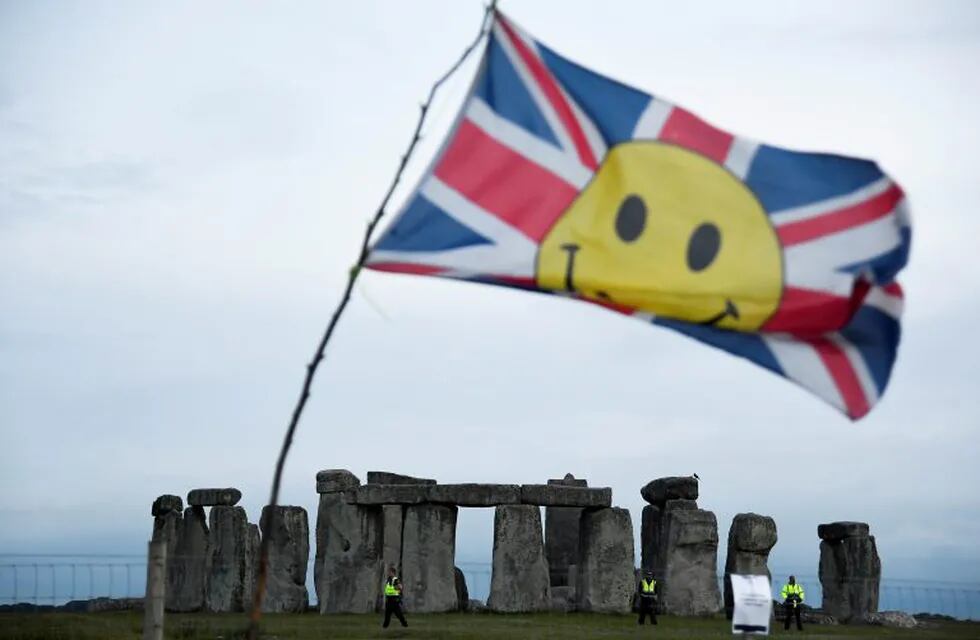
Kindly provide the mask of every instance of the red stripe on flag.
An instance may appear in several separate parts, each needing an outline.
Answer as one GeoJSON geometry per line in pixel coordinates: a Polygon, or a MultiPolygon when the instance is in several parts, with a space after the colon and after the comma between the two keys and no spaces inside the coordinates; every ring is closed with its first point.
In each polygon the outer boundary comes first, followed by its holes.
{"type": "Polygon", "coordinates": [[[506,21],[498,15],[498,21],[540,88],[558,115],[574,144],[582,163],[587,167],[593,170],[597,169],[598,163],[583,131],[553,76],[540,59],[506,21]]]}
{"type": "Polygon", "coordinates": [[[833,380],[844,401],[847,413],[853,419],[860,418],[870,410],[870,405],[861,385],[858,376],[845,352],[837,345],[826,338],[820,337],[813,338],[801,337],[800,339],[809,344],[814,348],[833,380]]]}
{"type": "Polygon", "coordinates": [[[883,289],[887,294],[901,298],[903,298],[904,294],[900,284],[896,282],[892,282],[884,286],[883,289]]]}
{"type": "Polygon", "coordinates": [[[462,121],[451,143],[435,170],[435,174],[439,179],[471,201],[519,230],[536,242],[540,242],[556,221],[578,194],[577,189],[546,169],[498,142],[469,121],[462,121]]]}
{"type": "Polygon", "coordinates": [[[734,139],[731,134],[715,128],[691,113],[678,107],[674,107],[657,138],[700,153],[719,163],[724,163],[734,139]]]}
{"type": "Polygon", "coordinates": [[[442,267],[437,267],[413,263],[397,262],[379,262],[377,263],[369,263],[365,265],[369,269],[386,272],[401,273],[419,275],[439,275],[447,270],[442,267]]]}
{"type": "Polygon", "coordinates": [[[856,281],[849,297],[840,296],[821,291],[795,287],[785,287],[777,311],[763,324],[762,331],[777,332],[806,333],[811,334],[837,330],[846,326],[863,302],[870,288],[870,284],[863,279],[856,281]]]}
{"type": "Polygon", "coordinates": [[[779,226],[776,230],[783,247],[802,243],[877,220],[891,213],[903,196],[902,190],[897,185],[893,185],[885,191],[867,200],[839,210],[830,212],[808,219],[779,226]]]}

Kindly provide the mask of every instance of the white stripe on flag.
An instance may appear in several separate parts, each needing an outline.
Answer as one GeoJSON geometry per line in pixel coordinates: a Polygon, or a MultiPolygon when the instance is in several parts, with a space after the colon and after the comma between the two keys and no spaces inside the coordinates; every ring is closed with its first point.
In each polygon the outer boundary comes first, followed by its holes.
{"type": "Polygon", "coordinates": [[[864,299],[863,304],[877,309],[900,321],[904,308],[904,301],[901,296],[891,295],[881,287],[872,287],[864,299]]]}
{"type": "Polygon", "coordinates": [[[814,347],[798,340],[787,334],[760,334],[766,344],[770,349],[786,376],[803,387],[842,411],[846,411],[846,407],[834,381],[814,347]]]}
{"type": "Polygon", "coordinates": [[[638,119],[633,131],[632,139],[641,139],[654,140],[659,138],[660,134],[674,107],[670,102],[656,98],[652,98],[638,119]]]}
{"type": "Polygon", "coordinates": [[[746,178],[759,146],[759,143],[749,139],[739,137],[735,137],[730,148],[724,164],[734,175],[743,180],[746,178]]]}
{"type": "Polygon", "coordinates": [[[583,166],[578,160],[577,156],[571,157],[553,145],[529,133],[525,129],[498,115],[480,97],[473,97],[467,107],[467,118],[494,139],[552,172],[576,188],[581,190],[593,176],[592,171],[583,166]]]}
{"type": "Polygon", "coordinates": [[[846,356],[856,374],[863,391],[869,407],[873,407],[877,402],[879,398],[878,390],[871,375],[866,362],[860,351],[849,341],[841,335],[837,333],[827,334],[827,338],[841,349],[846,356]]]}
{"type": "Polygon", "coordinates": [[[855,205],[859,203],[872,198],[884,192],[891,187],[893,183],[886,175],[882,178],[850,193],[799,207],[770,212],[771,219],[774,225],[778,226],[807,219],[855,205]]]}

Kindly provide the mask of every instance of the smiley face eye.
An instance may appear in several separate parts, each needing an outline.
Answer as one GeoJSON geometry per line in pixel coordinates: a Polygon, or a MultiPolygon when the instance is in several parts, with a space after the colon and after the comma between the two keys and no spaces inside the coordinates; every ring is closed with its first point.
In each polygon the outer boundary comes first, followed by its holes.
{"type": "Polygon", "coordinates": [[[647,215],[647,209],[645,203],[638,195],[631,194],[622,201],[618,210],[615,222],[616,233],[623,242],[630,243],[636,240],[644,232],[647,215]]]}
{"type": "Polygon", "coordinates": [[[690,237],[687,250],[687,263],[691,271],[700,271],[708,267],[716,258],[720,248],[721,238],[720,231],[716,225],[709,223],[703,223],[696,228],[690,237]]]}

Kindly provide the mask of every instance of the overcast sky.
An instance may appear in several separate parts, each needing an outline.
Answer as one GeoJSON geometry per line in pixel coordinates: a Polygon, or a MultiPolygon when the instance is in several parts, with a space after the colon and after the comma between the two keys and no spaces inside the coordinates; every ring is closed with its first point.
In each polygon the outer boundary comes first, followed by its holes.
{"type": "MultiPolygon", "coordinates": [[[[365,272],[317,379],[284,476],[283,501],[315,510],[314,474],[322,468],[385,469],[456,482],[538,482],[570,472],[614,491],[614,503],[630,508],[638,537],[643,483],[657,476],[699,473],[702,506],[717,513],[723,544],[733,514],[749,510],[773,516],[780,530],[772,565],[816,574],[818,522],[846,519],[867,520],[876,534],[886,576],[980,580],[979,365],[974,323],[980,312],[978,149],[980,145],[980,4],[973,2],[614,2],[507,2],[500,7],[537,38],[574,60],[690,109],[727,130],[780,146],[873,157],[905,188],[913,210],[912,262],[900,278],[907,291],[904,337],[890,388],[869,416],[856,424],[782,378],[676,334],[576,302],[487,286],[365,272]]],[[[428,88],[476,33],[482,11],[480,2],[152,3],[5,2],[0,9],[0,552],[143,552],[152,525],[148,507],[155,496],[203,486],[237,486],[253,522],[265,501],[277,451],[308,360],[359,249],[360,235],[392,175],[428,88]]],[[[424,168],[473,76],[474,59],[446,86],[396,204],[424,168]]],[[[458,558],[489,560],[493,512],[468,510],[460,517],[458,558]]]]}

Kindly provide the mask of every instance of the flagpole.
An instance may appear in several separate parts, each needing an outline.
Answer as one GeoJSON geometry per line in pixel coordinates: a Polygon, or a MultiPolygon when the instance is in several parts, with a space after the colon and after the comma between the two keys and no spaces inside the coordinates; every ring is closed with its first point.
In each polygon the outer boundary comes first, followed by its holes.
{"type": "MultiPolygon", "coordinates": [[[[306,367],[306,374],[302,389],[284,437],[275,468],[271,491],[268,530],[274,529],[282,474],[298,423],[310,394],[311,384],[318,368],[324,357],[326,347],[350,299],[354,286],[367,258],[371,236],[384,214],[395,189],[399,183],[404,170],[421,137],[421,131],[432,102],[438,90],[460,67],[478,45],[490,28],[497,0],[492,0],[486,8],[477,37],[473,40],[456,61],[431,87],[425,102],[421,105],[419,118],[408,146],[401,158],[395,175],[374,215],[368,224],[362,240],[360,252],[356,262],[349,272],[347,284],[340,302],[333,313],[312,359],[306,367]]],[[[261,540],[259,570],[250,617],[248,640],[257,640],[259,623],[267,581],[268,567],[269,535],[263,535],[261,540]]]]}

